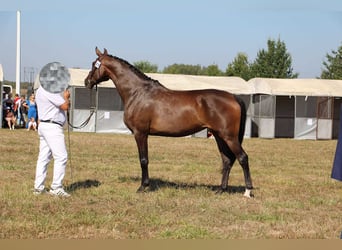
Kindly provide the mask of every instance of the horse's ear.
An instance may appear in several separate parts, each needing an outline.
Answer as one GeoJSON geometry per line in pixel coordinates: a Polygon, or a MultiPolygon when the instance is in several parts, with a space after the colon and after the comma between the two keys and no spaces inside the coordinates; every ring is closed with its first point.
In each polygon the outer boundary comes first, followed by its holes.
{"type": "Polygon", "coordinates": [[[95,51],[96,51],[97,56],[100,57],[102,54],[100,50],[96,47],[95,51]]]}
{"type": "Polygon", "coordinates": [[[108,55],[107,49],[105,47],[104,49],[104,53],[102,54],[107,55],[108,55]]]}

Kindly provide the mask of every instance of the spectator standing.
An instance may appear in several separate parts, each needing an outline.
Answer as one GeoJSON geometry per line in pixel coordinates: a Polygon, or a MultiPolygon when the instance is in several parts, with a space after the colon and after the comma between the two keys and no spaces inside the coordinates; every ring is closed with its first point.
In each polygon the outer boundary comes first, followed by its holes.
{"type": "Polygon", "coordinates": [[[19,122],[19,126],[23,128],[27,127],[26,126],[27,121],[28,121],[27,117],[28,111],[28,106],[27,104],[25,95],[21,95],[18,105],[18,110],[19,122]]]}
{"type": "Polygon", "coordinates": [[[13,111],[17,122],[18,120],[19,122],[19,114],[18,110],[20,99],[19,94],[15,94],[15,96],[13,102],[13,111]]]}
{"type": "Polygon", "coordinates": [[[38,117],[37,114],[37,105],[36,103],[34,94],[31,94],[31,95],[28,101],[27,100],[28,112],[28,120],[31,120],[32,116],[36,121],[38,117]]]}
{"type": "Polygon", "coordinates": [[[13,110],[14,103],[12,98],[12,94],[10,93],[11,94],[7,94],[6,93],[5,98],[3,101],[3,107],[4,111],[8,106],[12,112],[13,110]]]}

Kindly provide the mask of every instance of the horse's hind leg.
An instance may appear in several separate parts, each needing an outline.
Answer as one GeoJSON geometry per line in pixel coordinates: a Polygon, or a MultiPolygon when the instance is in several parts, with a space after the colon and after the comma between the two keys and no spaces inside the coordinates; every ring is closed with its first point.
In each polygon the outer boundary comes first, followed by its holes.
{"type": "Polygon", "coordinates": [[[235,155],[233,153],[229,148],[225,141],[218,136],[217,133],[213,132],[213,134],[217,143],[218,149],[219,149],[222,160],[222,175],[221,186],[217,193],[221,193],[227,191],[228,187],[228,181],[230,172],[233,165],[236,159],[235,155]]]}
{"type": "Polygon", "coordinates": [[[239,141],[237,140],[231,139],[227,141],[228,146],[234,154],[238,160],[240,164],[243,169],[246,187],[246,190],[244,195],[248,197],[251,197],[251,191],[253,188],[252,181],[250,173],[248,157],[247,153],[244,151],[239,141]]]}

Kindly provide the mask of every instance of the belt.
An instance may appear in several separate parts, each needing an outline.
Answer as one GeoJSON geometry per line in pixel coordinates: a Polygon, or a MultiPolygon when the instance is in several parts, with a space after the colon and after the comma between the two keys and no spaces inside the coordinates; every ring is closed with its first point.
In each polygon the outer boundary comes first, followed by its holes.
{"type": "Polygon", "coordinates": [[[51,123],[59,125],[63,127],[63,124],[50,120],[40,120],[40,122],[49,123],[51,123]]]}

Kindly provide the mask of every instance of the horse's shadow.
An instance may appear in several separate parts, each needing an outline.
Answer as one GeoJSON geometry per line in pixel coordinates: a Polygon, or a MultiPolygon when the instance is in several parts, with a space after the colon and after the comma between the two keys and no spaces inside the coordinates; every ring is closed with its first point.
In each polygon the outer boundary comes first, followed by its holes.
{"type": "Polygon", "coordinates": [[[94,187],[97,187],[101,185],[101,184],[102,183],[97,180],[90,180],[88,179],[84,181],[79,181],[71,184],[64,189],[69,192],[73,192],[79,189],[86,189],[94,187]]]}
{"type": "MultiPolygon", "coordinates": [[[[215,192],[221,191],[219,185],[213,185],[193,183],[174,182],[165,180],[158,178],[150,178],[150,184],[147,191],[151,192],[155,192],[161,189],[168,188],[185,190],[189,190],[199,188],[203,188],[208,189],[215,192]]],[[[84,181],[79,181],[71,184],[64,189],[69,192],[73,192],[80,189],[86,189],[94,187],[99,187],[101,184],[101,182],[97,180],[90,180],[88,179],[84,181]]],[[[230,186],[224,191],[231,194],[240,193],[245,193],[245,186],[230,186]]],[[[119,177],[119,182],[125,182],[129,181],[134,182],[139,182],[141,178],[137,177],[119,177]]]]}
{"type": "MultiPolygon", "coordinates": [[[[221,191],[221,186],[219,185],[210,185],[206,184],[192,183],[174,182],[165,180],[158,178],[150,178],[150,183],[147,191],[151,192],[155,192],[159,190],[159,189],[168,188],[178,189],[185,190],[189,190],[199,188],[205,188],[215,192],[217,192],[221,191]]],[[[238,193],[242,193],[242,195],[245,191],[245,186],[228,186],[227,190],[223,191],[232,194],[238,193]]],[[[119,180],[123,182],[130,181],[137,182],[135,181],[140,181],[140,177],[119,177],[119,180]]]]}

